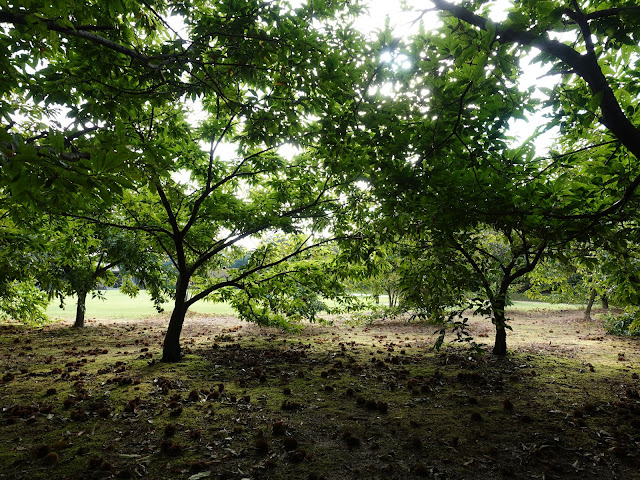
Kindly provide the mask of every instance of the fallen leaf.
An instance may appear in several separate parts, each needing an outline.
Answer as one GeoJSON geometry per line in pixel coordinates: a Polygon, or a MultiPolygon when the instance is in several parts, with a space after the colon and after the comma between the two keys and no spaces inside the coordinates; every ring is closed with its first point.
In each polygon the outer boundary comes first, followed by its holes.
{"type": "Polygon", "coordinates": [[[188,477],[188,480],[197,480],[205,478],[210,477],[211,473],[211,472],[206,471],[208,472],[201,472],[188,477]]]}

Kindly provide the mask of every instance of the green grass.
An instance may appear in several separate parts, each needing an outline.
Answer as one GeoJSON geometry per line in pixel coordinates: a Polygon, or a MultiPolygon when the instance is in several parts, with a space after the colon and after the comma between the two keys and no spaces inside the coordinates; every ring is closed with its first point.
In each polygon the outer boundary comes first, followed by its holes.
{"type": "MultiPolygon", "coordinates": [[[[508,309],[512,310],[523,311],[545,310],[554,311],[563,310],[582,309],[586,308],[584,304],[554,303],[524,299],[514,299],[508,309]]],[[[388,305],[389,301],[387,295],[379,295],[380,305],[388,305]]],[[[373,301],[374,296],[368,297],[373,301]]],[[[362,297],[367,297],[363,293],[362,297]]],[[[331,302],[328,302],[331,306],[331,302]]]]}
{"type": "MultiPolygon", "coordinates": [[[[102,296],[94,298],[88,297],[86,315],[87,319],[126,319],[133,320],[158,315],[147,292],[142,290],[136,298],[131,298],[117,290],[107,290],[102,292],[102,296]]],[[[556,304],[544,302],[519,300],[513,302],[509,309],[518,311],[579,309],[585,306],[580,305],[561,303],[556,304]]],[[[57,300],[52,301],[47,310],[47,315],[52,319],[58,319],[69,320],[75,317],[76,302],[75,297],[66,297],[65,302],[65,308],[61,309],[57,300]]],[[[229,304],[223,303],[198,302],[190,310],[194,312],[215,315],[236,315],[235,311],[229,304]]],[[[165,312],[169,313],[172,307],[171,303],[164,304],[165,312]]],[[[381,296],[381,303],[386,304],[386,296],[381,296]]]]}
{"type": "MultiPolygon", "coordinates": [[[[137,298],[132,298],[117,290],[105,290],[101,298],[88,297],[86,307],[86,318],[111,319],[138,319],[158,315],[151,299],[146,291],[141,291],[137,298]]],[[[57,300],[52,301],[47,310],[47,315],[52,319],[75,319],[76,303],[75,297],[66,297],[64,302],[65,308],[61,309],[57,300]]],[[[218,315],[236,315],[235,310],[228,304],[205,302],[198,302],[190,310],[195,312],[218,315]]],[[[165,312],[170,312],[172,307],[171,302],[164,304],[165,312]]]]}
{"type": "Polygon", "coordinates": [[[548,310],[552,311],[563,310],[575,310],[584,309],[585,306],[581,304],[555,303],[551,303],[538,301],[530,301],[518,300],[511,303],[513,304],[506,308],[513,310],[521,311],[544,310],[548,310]]]}

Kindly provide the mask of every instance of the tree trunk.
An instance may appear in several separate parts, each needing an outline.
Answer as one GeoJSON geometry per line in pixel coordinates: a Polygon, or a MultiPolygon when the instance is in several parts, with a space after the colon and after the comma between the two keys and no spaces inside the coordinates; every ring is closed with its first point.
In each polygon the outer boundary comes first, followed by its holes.
{"type": "Polygon", "coordinates": [[[506,330],[504,326],[500,326],[496,324],[496,333],[493,351],[491,352],[495,355],[504,356],[507,354],[506,335],[506,330]]]}
{"type": "Polygon", "coordinates": [[[182,355],[180,341],[181,332],[185,317],[186,312],[186,308],[179,308],[176,306],[173,310],[163,344],[163,351],[162,362],[171,363],[181,361],[182,355]]]}
{"type": "Polygon", "coordinates": [[[389,307],[394,308],[392,307],[396,307],[397,299],[396,301],[396,296],[393,290],[391,289],[387,289],[387,294],[389,301],[389,307]]]}
{"type": "Polygon", "coordinates": [[[496,333],[494,345],[492,352],[495,355],[503,356],[507,354],[506,333],[506,319],[505,314],[506,292],[498,295],[493,304],[492,307],[494,318],[494,323],[496,327],[496,333]]]}
{"type": "Polygon", "coordinates": [[[182,357],[180,343],[181,332],[185,318],[186,313],[188,308],[186,304],[187,285],[183,285],[180,275],[176,285],[176,295],[174,307],[165,336],[163,347],[163,353],[162,362],[166,362],[170,363],[180,361],[182,357]]]}
{"type": "Polygon", "coordinates": [[[603,309],[608,310],[609,308],[609,304],[608,299],[606,294],[602,294],[604,295],[601,295],[601,304],[603,309]]]}
{"type": "Polygon", "coordinates": [[[75,328],[83,328],[85,324],[86,299],[88,291],[81,290],[77,292],[77,302],[76,315],[75,322],[73,326],[75,328]]]}
{"type": "Polygon", "coordinates": [[[591,311],[597,295],[596,289],[594,288],[593,288],[590,293],[589,301],[588,301],[584,314],[584,319],[590,321],[591,319],[591,311]]]}

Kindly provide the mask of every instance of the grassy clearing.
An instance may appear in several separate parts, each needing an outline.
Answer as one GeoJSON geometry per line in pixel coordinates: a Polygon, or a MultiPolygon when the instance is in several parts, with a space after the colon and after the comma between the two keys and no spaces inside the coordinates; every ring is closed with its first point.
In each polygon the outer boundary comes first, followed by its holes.
{"type": "MultiPolygon", "coordinates": [[[[87,319],[118,319],[135,320],[159,316],[150,297],[144,289],[136,298],[132,298],[116,290],[104,290],[100,296],[87,298],[87,319]]],[[[515,311],[581,309],[581,305],[560,304],[532,301],[515,301],[510,308],[515,311]]],[[[47,310],[47,315],[54,320],[71,320],[75,317],[76,301],[74,297],[65,297],[63,310],[59,307],[60,303],[56,300],[52,301],[47,310]]],[[[235,316],[236,312],[229,304],[223,303],[199,302],[192,307],[191,311],[199,314],[214,315],[235,316]]],[[[170,312],[171,304],[167,302],[164,306],[166,314],[170,312]]],[[[381,296],[380,300],[383,305],[388,303],[386,296],[381,296]]]]}
{"type": "Polygon", "coordinates": [[[533,311],[537,310],[550,311],[579,310],[583,310],[585,305],[562,303],[553,303],[537,301],[523,300],[519,300],[517,301],[513,301],[509,308],[511,311],[533,311]]]}
{"type": "MultiPolygon", "coordinates": [[[[148,293],[143,289],[137,297],[132,298],[117,290],[104,290],[100,296],[87,298],[86,311],[87,318],[100,319],[123,319],[134,320],[157,316],[158,314],[148,293]]],[[[75,318],[76,302],[75,297],[66,297],[63,309],[59,308],[60,302],[54,299],[47,309],[47,315],[52,319],[69,320],[75,318]]],[[[205,302],[197,302],[191,310],[194,312],[211,315],[236,315],[235,311],[229,304],[205,302]]],[[[165,312],[170,313],[171,302],[164,305],[165,312]]]]}
{"type": "MultiPolygon", "coordinates": [[[[513,312],[512,354],[501,360],[488,355],[472,356],[451,346],[440,353],[432,352],[433,328],[417,323],[387,322],[358,327],[339,325],[332,327],[308,326],[300,335],[289,335],[227,319],[196,316],[189,319],[182,338],[188,357],[179,364],[158,364],[165,323],[154,319],[93,325],[79,332],[59,325],[31,329],[21,326],[0,326],[0,478],[15,479],[89,478],[348,479],[465,479],[560,478],[567,479],[638,478],[640,430],[639,370],[640,348],[637,341],[604,336],[597,324],[581,322],[579,313],[566,312],[550,318],[548,312],[531,311],[524,314],[513,312]]],[[[490,324],[479,319],[471,325],[478,340],[490,340],[490,324]]]]}

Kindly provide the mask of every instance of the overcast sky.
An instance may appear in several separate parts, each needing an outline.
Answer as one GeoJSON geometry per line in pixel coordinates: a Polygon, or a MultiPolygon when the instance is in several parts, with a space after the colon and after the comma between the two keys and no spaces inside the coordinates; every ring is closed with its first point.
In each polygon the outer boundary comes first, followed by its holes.
{"type": "MultiPolygon", "coordinates": [[[[386,18],[389,17],[390,24],[398,36],[408,36],[418,31],[416,19],[420,18],[421,12],[434,7],[429,0],[370,0],[366,2],[370,14],[364,16],[356,25],[361,31],[373,31],[384,27],[386,18]],[[408,10],[402,8],[404,3],[408,10]]],[[[500,21],[506,18],[508,8],[513,4],[509,0],[496,0],[489,3],[491,10],[491,18],[495,21],[500,21]]],[[[422,20],[427,30],[438,25],[438,17],[435,12],[429,12],[422,16],[422,20]]],[[[460,0],[452,0],[452,3],[460,3],[460,0]]]]}

